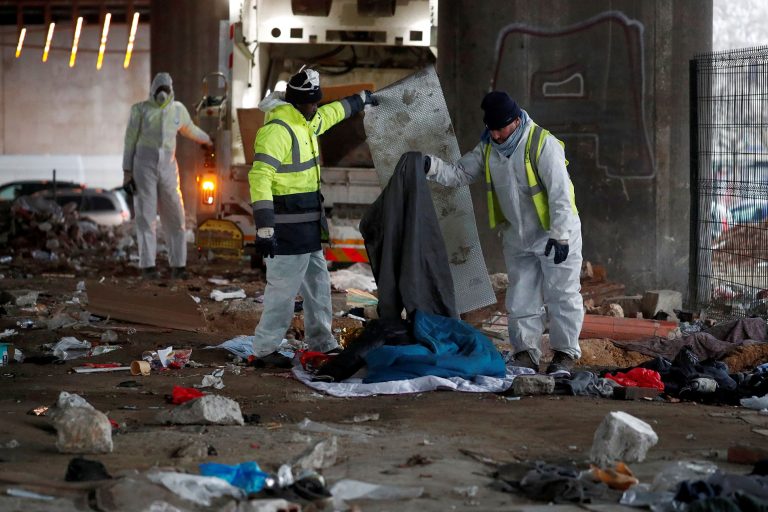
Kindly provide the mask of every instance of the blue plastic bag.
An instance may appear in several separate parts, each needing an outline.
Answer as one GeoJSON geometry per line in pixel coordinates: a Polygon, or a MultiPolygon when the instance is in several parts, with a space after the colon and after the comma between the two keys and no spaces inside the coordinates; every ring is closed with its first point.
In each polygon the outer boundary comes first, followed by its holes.
{"type": "Polygon", "coordinates": [[[266,479],[269,475],[261,470],[259,466],[256,462],[245,462],[235,466],[217,463],[205,463],[198,465],[201,475],[221,478],[231,484],[244,490],[248,493],[255,493],[262,490],[266,479]]]}

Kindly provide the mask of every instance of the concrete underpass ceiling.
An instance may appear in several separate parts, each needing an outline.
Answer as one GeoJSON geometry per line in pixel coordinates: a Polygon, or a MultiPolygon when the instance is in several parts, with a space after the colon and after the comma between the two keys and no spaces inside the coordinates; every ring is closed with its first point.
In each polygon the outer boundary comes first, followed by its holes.
{"type": "Polygon", "coordinates": [[[0,0],[0,25],[15,25],[19,27],[33,25],[43,25],[51,22],[60,23],[74,22],[78,17],[82,16],[86,24],[99,24],[107,12],[111,13],[112,23],[124,23],[129,22],[134,12],[138,12],[143,23],[149,22],[150,16],[150,0],[0,0]]]}

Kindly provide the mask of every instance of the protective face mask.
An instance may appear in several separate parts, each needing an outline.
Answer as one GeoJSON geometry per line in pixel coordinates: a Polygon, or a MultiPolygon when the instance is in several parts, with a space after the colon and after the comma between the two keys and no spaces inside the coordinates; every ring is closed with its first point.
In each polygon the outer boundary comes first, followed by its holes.
{"type": "Polygon", "coordinates": [[[159,91],[155,96],[155,98],[158,104],[161,105],[165,104],[169,97],[168,93],[164,91],[159,91]]]}

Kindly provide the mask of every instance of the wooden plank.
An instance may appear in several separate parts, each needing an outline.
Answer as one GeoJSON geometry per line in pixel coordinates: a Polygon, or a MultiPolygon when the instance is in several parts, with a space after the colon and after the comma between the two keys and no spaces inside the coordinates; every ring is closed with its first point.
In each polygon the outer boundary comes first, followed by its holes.
{"type": "Polygon", "coordinates": [[[88,309],[92,314],[108,317],[115,319],[180,330],[195,331],[206,327],[205,321],[191,297],[184,293],[175,293],[157,290],[128,290],[108,284],[101,284],[95,281],[89,281],[86,288],[89,302],[88,309]]]}

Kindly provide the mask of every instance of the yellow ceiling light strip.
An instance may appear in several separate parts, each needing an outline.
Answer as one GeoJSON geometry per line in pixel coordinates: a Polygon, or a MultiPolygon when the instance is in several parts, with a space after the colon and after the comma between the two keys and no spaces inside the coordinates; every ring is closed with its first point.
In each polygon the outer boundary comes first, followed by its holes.
{"type": "Polygon", "coordinates": [[[133,16],[125,57],[123,66],[126,70],[129,66],[131,57],[134,45],[135,39],[139,18],[139,13],[135,12],[133,16]]]}
{"type": "Polygon", "coordinates": [[[48,30],[44,49],[42,58],[42,62],[46,62],[48,58],[49,53],[52,39],[55,27],[55,23],[51,22],[48,30]]]}
{"type": "Polygon", "coordinates": [[[19,35],[19,39],[17,44],[15,57],[18,58],[20,57],[26,33],[27,28],[22,28],[20,31],[19,35]]]}
{"type": "Polygon", "coordinates": [[[83,17],[78,17],[74,34],[73,39],[71,54],[69,64],[69,68],[74,67],[76,59],[77,52],[81,31],[83,21],[83,17]]]}
{"type": "Polygon", "coordinates": [[[109,26],[111,18],[111,13],[106,13],[104,20],[104,23],[101,36],[101,40],[99,50],[96,68],[100,70],[102,66],[104,53],[105,51],[109,29],[109,26]]]}

